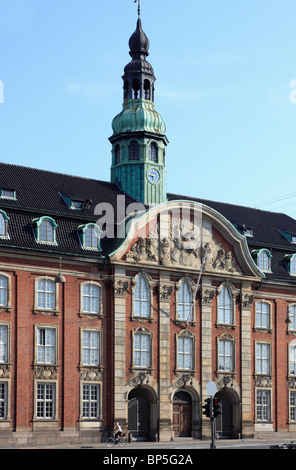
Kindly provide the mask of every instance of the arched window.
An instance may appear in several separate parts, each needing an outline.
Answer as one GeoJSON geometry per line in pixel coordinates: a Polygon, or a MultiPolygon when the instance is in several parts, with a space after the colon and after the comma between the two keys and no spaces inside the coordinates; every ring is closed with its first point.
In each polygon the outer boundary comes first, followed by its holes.
{"type": "Polygon", "coordinates": [[[133,81],[132,85],[133,91],[133,99],[139,99],[140,95],[139,97],[140,87],[140,82],[138,78],[135,78],[133,81]]]}
{"type": "Polygon", "coordinates": [[[138,277],[134,291],[134,316],[146,317],[146,318],[150,317],[150,291],[147,280],[142,276],[138,277]]]}
{"type": "Polygon", "coordinates": [[[115,150],[115,162],[116,164],[120,163],[121,159],[121,152],[120,147],[117,143],[115,150]]]}
{"type": "Polygon", "coordinates": [[[35,219],[33,222],[35,229],[36,238],[38,242],[43,243],[53,244],[56,243],[56,231],[57,225],[54,220],[50,217],[42,217],[38,219],[35,219]]]}
{"type": "Polygon", "coordinates": [[[8,225],[9,218],[6,214],[5,212],[0,210],[0,237],[7,237],[8,235],[7,225],[8,225]]]}
{"type": "Polygon", "coordinates": [[[257,250],[252,252],[255,257],[257,265],[261,271],[268,272],[272,271],[271,270],[271,260],[272,256],[268,249],[260,249],[262,250],[257,250]]]}
{"type": "Polygon", "coordinates": [[[78,227],[78,232],[80,237],[81,243],[83,248],[88,249],[99,250],[101,249],[100,244],[100,237],[102,232],[98,225],[96,224],[91,223],[89,224],[83,225],[78,227]]]}
{"type": "Polygon", "coordinates": [[[82,309],[83,313],[93,313],[97,314],[100,313],[100,305],[101,301],[100,296],[100,288],[97,284],[87,283],[83,285],[82,290],[82,309]]]}
{"type": "Polygon", "coordinates": [[[218,322],[224,324],[232,324],[233,322],[233,302],[232,295],[229,288],[225,286],[223,286],[220,293],[219,297],[218,306],[218,322]]]}
{"type": "Polygon", "coordinates": [[[45,220],[40,224],[39,231],[39,240],[42,241],[49,242],[53,242],[54,240],[54,228],[49,220],[45,220]]]}
{"type": "Polygon", "coordinates": [[[192,294],[191,289],[186,281],[182,281],[177,295],[177,319],[179,320],[183,320],[188,321],[192,320],[192,316],[191,312],[192,306],[192,294]]]}
{"type": "Polygon", "coordinates": [[[55,310],[56,308],[56,295],[55,282],[49,279],[44,278],[37,280],[37,308],[40,309],[51,310],[55,310]]]}
{"type": "Polygon", "coordinates": [[[144,99],[147,100],[151,100],[151,88],[150,81],[147,79],[145,79],[144,82],[144,99]]]}
{"type": "Polygon", "coordinates": [[[150,160],[154,162],[158,162],[158,149],[157,145],[153,142],[152,142],[149,147],[149,160],[150,160]]]}
{"type": "Polygon", "coordinates": [[[128,149],[129,156],[129,160],[139,160],[140,154],[140,146],[138,142],[134,141],[132,141],[129,146],[128,149]]]}

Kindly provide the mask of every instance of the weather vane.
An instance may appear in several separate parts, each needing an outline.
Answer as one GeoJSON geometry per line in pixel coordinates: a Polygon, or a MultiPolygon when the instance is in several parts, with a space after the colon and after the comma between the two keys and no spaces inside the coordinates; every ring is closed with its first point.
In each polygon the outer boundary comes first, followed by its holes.
{"type": "Polygon", "coordinates": [[[138,16],[140,19],[141,7],[141,0],[134,0],[134,3],[137,3],[138,1],[138,16]]]}

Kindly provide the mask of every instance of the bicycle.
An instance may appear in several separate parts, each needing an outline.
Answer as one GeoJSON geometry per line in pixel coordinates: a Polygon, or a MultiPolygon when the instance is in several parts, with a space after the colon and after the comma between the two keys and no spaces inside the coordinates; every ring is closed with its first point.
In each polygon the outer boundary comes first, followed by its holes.
{"type": "Polygon", "coordinates": [[[120,447],[122,447],[126,446],[127,442],[125,435],[123,433],[117,438],[116,438],[113,436],[111,436],[107,439],[106,444],[108,448],[110,448],[117,444],[119,444],[120,447]]]}

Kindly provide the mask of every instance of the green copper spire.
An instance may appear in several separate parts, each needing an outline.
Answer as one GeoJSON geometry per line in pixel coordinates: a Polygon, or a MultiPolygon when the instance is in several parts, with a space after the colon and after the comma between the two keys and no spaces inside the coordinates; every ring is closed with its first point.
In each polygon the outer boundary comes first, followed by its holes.
{"type": "Polygon", "coordinates": [[[111,181],[118,184],[122,190],[139,201],[147,205],[155,205],[167,201],[166,188],[165,149],[168,143],[165,133],[166,129],[165,124],[160,114],[156,112],[154,102],[154,88],[155,78],[152,66],[146,59],[149,54],[149,41],[142,28],[140,16],[140,1],[139,3],[137,26],[129,41],[131,61],[125,68],[123,77],[124,87],[124,96],[123,109],[112,121],[113,134],[109,139],[112,145],[111,181]]]}

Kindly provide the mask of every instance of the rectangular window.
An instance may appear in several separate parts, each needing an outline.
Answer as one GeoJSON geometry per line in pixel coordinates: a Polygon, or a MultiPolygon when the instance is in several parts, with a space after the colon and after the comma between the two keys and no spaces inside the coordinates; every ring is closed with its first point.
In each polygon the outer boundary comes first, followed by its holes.
{"type": "Polygon", "coordinates": [[[7,402],[8,398],[7,391],[7,382],[0,382],[0,419],[7,419],[7,402]]]}
{"type": "Polygon", "coordinates": [[[83,365],[98,366],[100,361],[100,335],[99,331],[83,331],[82,345],[83,349],[82,354],[82,359],[83,365]]]}
{"type": "Polygon", "coordinates": [[[41,309],[45,309],[54,310],[55,308],[55,285],[53,281],[46,279],[42,279],[37,282],[37,307],[41,309]]]}
{"type": "Polygon", "coordinates": [[[43,383],[38,383],[37,386],[37,418],[42,418],[53,419],[55,416],[55,384],[43,383]]]}
{"type": "Polygon", "coordinates": [[[1,275],[0,278],[0,306],[7,306],[8,304],[8,281],[7,277],[1,275]]]}
{"type": "Polygon", "coordinates": [[[192,370],[193,366],[193,338],[187,337],[179,337],[177,340],[177,365],[178,369],[183,369],[192,370]]]}
{"type": "Polygon", "coordinates": [[[82,414],[83,418],[87,418],[98,419],[99,417],[99,385],[89,384],[83,384],[82,410],[82,414]]]}
{"type": "Polygon", "coordinates": [[[265,421],[269,422],[271,417],[271,408],[270,391],[268,390],[257,390],[257,420],[260,421],[265,421]]]}
{"type": "Polygon", "coordinates": [[[289,347],[289,371],[290,375],[296,375],[296,346],[292,344],[289,347]]]}
{"type": "Polygon", "coordinates": [[[256,305],[256,326],[259,328],[269,328],[270,326],[270,307],[268,303],[264,302],[258,302],[256,305]]]}
{"type": "Polygon", "coordinates": [[[218,366],[220,371],[227,371],[232,372],[233,370],[233,341],[231,340],[221,340],[223,339],[219,340],[219,353],[218,351],[219,358],[219,362],[218,366]]]}
{"type": "Polygon", "coordinates": [[[259,374],[269,374],[270,372],[270,345],[266,343],[257,343],[256,348],[256,372],[259,374]]]}
{"type": "Polygon", "coordinates": [[[56,330],[53,328],[37,328],[37,363],[48,364],[55,364],[56,360],[56,330]]]}
{"type": "Polygon", "coordinates": [[[4,198],[11,199],[15,199],[15,191],[10,189],[2,189],[1,192],[1,197],[4,198]]]}
{"type": "Polygon", "coordinates": [[[291,391],[290,394],[290,420],[292,421],[296,421],[296,393],[295,391],[291,391]]]}
{"type": "Polygon", "coordinates": [[[0,325],[0,363],[6,363],[8,360],[8,326],[6,325],[0,325]]]}
{"type": "Polygon", "coordinates": [[[150,367],[150,335],[146,334],[135,334],[134,337],[134,366],[137,367],[141,367],[146,368],[150,367]]]}

